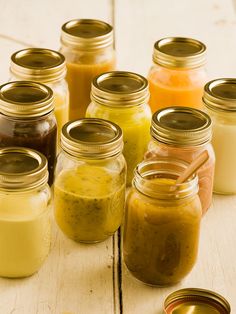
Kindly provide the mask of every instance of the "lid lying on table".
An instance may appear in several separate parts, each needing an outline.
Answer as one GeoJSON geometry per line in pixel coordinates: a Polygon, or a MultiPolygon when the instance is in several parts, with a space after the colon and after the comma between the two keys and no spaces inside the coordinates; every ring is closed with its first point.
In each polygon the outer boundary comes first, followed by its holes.
{"type": "Polygon", "coordinates": [[[230,314],[231,310],[230,306],[226,299],[220,295],[212,291],[203,289],[193,288],[189,288],[185,289],[182,289],[172,293],[166,299],[164,303],[164,308],[166,314],[210,314],[230,314]]]}
{"type": "Polygon", "coordinates": [[[28,80],[41,81],[48,81],[46,82],[57,80],[65,77],[66,71],[65,57],[60,53],[56,51],[48,49],[40,48],[28,48],[15,52],[11,57],[11,63],[10,70],[13,74],[21,79],[28,80]]]}

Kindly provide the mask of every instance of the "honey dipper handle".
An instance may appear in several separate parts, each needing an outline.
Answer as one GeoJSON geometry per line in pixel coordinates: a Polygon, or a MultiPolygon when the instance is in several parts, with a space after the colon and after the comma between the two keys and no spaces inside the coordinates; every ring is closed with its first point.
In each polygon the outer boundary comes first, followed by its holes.
{"type": "Polygon", "coordinates": [[[205,150],[194,160],[190,163],[190,164],[178,178],[175,184],[179,184],[184,182],[196,172],[209,158],[208,152],[205,150]]]}

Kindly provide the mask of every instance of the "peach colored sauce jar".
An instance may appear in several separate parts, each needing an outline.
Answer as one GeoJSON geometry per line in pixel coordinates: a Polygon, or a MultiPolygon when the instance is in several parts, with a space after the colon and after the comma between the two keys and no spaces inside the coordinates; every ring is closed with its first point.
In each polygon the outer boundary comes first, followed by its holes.
{"type": "Polygon", "coordinates": [[[151,128],[151,141],[149,144],[148,150],[145,155],[145,159],[152,159],[157,160],[161,157],[168,157],[180,159],[190,163],[203,151],[207,150],[209,155],[209,159],[197,172],[199,179],[199,195],[202,206],[202,213],[204,215],[211,205],[212,199],[215,160],[215,156],[213,148],[211,144],[212,128],[212,123],[210,117],[205,113],[196,109],[184,107],[170,107],[168,108],[162,109],[153,114],[151,128]]]}
{"type": "Polygon", "coordinates": [[[206,47],[204,44],[197,40],[189,38],[176,37],[162,38],[154,44],[153,60],[153,64],[149,72],[148,77],[150,92],[150,100],[149,104],[153,113],[159,109],[171,106],[186,106],[200,109],[203,107],[202,100],[204,86],[207,80],[206,72],[204,67],[206,60],[206,47]]]}

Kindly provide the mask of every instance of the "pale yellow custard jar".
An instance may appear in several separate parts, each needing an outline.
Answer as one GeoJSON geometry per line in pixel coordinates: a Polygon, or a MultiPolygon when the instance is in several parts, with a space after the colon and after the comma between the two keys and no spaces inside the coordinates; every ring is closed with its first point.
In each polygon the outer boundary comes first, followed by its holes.
{"type": "Polygon", "coordinates": [[[50,217],[51,201],[51,194],[50,189],[47,183],[48,178],[47,161],[45,157],[37,151],[25,148],[13,147],[0,149],[0,276],[13,278],[30,276],[40,269],[50,250],[51,234],[51,221],[50,217]]]}
{"type": "Polygon", "coordinates": [[[67,83],[65,79],[66,73],[66,68],[65,57],[60,53],[56,51],[48,49],[40,48],[28,48],[15,52],[11,57],[11,66],[10,64],[11,81],[21,80],[34,81],[39,82],[45,84],[51,88],[53,92],[54,98],[54,112],[56,117],[58,130],[58,140],[62,126],[68,121],[69,117],[69,106],[69,94],[68,87],[67,83]]]}
{"type": "Polygon", "coordinates": [[[127,205],[124,228],[123,249],[123,254],[125,263],[132,275],[146,284],[162,286],[175,284],[182,280],[192,269],[197,259],[200,227],[201,215],[201,205],[200,200],[197,194],[198,190],[198,178],[194,176],[186,182],[182,184],[175,185],[176,180],[186,167],[186,163],[176,160],[168,158],[161,158],[157,161],[144,161],[136,167],[133,183],[133,187],[129,193],[127,200],[127,205]]]}
{"type": "Polygon", "coordinates": [[[149,93],[147,80],[142,76],[135,73],[123,71],[114,71],[102,74],[93,80],[91,94],[91,102],[86,112],[86,117],[100,118],[109,120],[119,125],[123,131],[124,147],[123,153],[127,163],[127,185],[131,184],[134,169],[143,159],[144,154],[147,148],[150,137],[151,111],[148,105],[149,93]]]}
{"type": "Polygon", "coordinates": [[[126,166],[125,160],[122,154],[123,142],[121,129],[116,125],[108,121],[100,119],[80,119],[68,123],[63,127],[61,137],[61,145],[62,149],[57,161],[54,186],[54,194],[55,216],[58,225],[64,234],[75,241],[87,243],[99,242],[104,240],[110,236],[118,229],[122,222],[124,212],[125,196],[126,166]]]}

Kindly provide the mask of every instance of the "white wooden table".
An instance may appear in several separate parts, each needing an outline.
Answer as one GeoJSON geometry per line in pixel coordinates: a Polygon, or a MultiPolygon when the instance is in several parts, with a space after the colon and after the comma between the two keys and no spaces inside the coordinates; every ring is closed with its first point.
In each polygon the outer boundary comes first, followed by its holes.
{"type": "MultiPolygon", "coordinates": [[[[233,314],[236,312],[236,196],[214,196],[212,207],[202,221],[201,240],[198,261],[192,272],[181,284],[167,288],[154,288],[146,286],[134,280],[123,265],[118,234],[102,243],[95,245],[80,245],[64,237],[54,224],[54,228],[51,252],[45,263],[38,273],[29,278],[16,280],[0,279],[0,314],[144,314],[161,314],[164,298],[173,291],[185,287],[200,287],[213,290],[225,296],[231,304],[233,314]]],[[[208,68],[209,78],[236,76],[236,21],[235,4],[230,0],[96,0],[50,0],[0,0],[0,83],[7,81],[9,76],[8,70],[10,53],[28,46],[36,46],[57,49],[59,45],[60,27],[66,20],[83,17],[103,19],[115,25],[118,68],[122,70],[130,70],[145,75],[150,65],[153,44],[157,39],[167,36],[190,36],[201,40],[208,45],[208,68]]]]}

